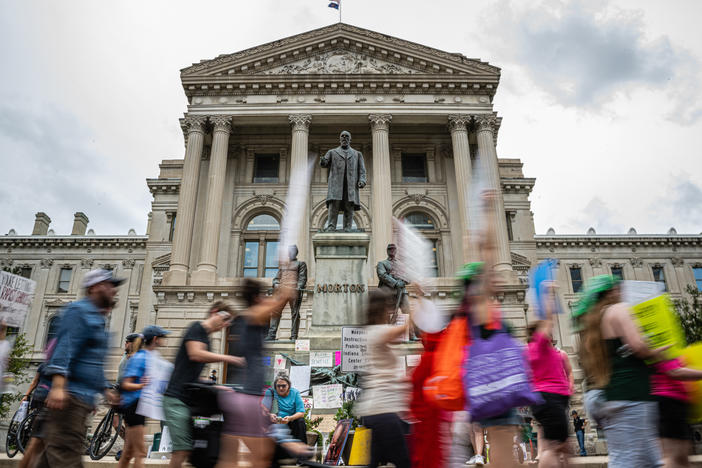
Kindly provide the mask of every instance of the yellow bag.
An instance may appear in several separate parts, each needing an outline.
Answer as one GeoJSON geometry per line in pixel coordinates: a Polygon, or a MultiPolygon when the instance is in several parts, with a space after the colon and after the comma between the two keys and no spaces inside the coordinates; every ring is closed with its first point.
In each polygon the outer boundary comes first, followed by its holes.
{"type": "Polygon", "coordinates": [[[353,438],[351,450],[350,452],[348,466],[362,465],[368,465],[370,462],[370,455],[372,431],[369,428],[358,426],[355,430],[353,438]]]}
{"type": "MultiPolygon", "coordinates": [[[[699,423],[702,419],[702,381],[693,381],[688,383],[690,400],[689,415],[689,423],[699,423]]],[[[702,343],[697,343],[687,347],[683,350],[681,355],[684,361],[684,366],[695,369],[702,370],[702,343]]]]}

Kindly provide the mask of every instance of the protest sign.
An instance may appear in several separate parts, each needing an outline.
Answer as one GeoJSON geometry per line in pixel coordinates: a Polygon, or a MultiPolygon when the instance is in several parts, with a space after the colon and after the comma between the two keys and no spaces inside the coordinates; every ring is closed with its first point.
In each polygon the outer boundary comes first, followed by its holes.
{"type": "Polygon", "coordinates": [[[287,359],[283,356],[279,354],[276,354],[274,358],[274,369],[285,369],[286,367],[286,363],[287,359]]]}
{"type": "Polygon", "coordinates": [[[333,356],[332,352],[310,352],[310,366],[315,367],[332,367],[333,361],[333,356]]]}
{"type": "Polygon", "coordinates": [[[330,385],[319,385],[313,387],[314,408],[318,409],[331,408],[340,408],[342,404],[343,387],[342,384],[334,384],[330,385]]]}
{"type": "Polygon", "coordinates": [[[341,372],[357,372],[362,370],[366,366],[367,354],[367,344],[366,329],[363,327],[342,327],[342,331],[341,372]]]}
{"type": "MultiPolygon", "coordinates": [[[[555,279],[558,261],[554,259],[547,259],[542,261],[530,270],[528,277],[529,283],[529,289],[527,293],[528,301],[536,315],[540,319],[546,318],[546,309],[548,297],[548,287],[555,279]]],[[[554,302],[552,313],[557,314],[562,313],[558,296],[556,295],[554,302]]]]}
{"type": "Polygon", "coordinates": [[[637,322],[648,342],[651,349],[655,349],[666,346],[671,346],[666,351],[666,356],[670,359],[679,356],[686,343],[685,338],[676,314],[675,315],[674,307],[667,294],[664,294],[632,306],[631,309],[637,322]]]}
{"type": "Polygon", "coordinates": [[[635,281],[627,280],[621,282],[621,293],[623,302],[633,305],[639,304],[660,295],[664,293],[665,287],[662,283],[650,281],[635,281]]]}
{"type": "Polygon", "coordinates": [[[296,389],[301,393],[305,394],[309,394],[310,382],[311,370],[311,366],[290,366],[290,378],[292,387],[296,389]]]}
{"type": "Polygon", "coordinates": [[[163,359],[157,351],[149,351],[148,353],[145,376],[148,378],[148,384],[142,389],[137,408],[136,413],[156,420],[165,420],[162,404],[163,395],[168,385],[173,368],[173,364],[163,359]]]}
{"type": "Polygon", "coordinates": [[[417,367],[419,364],[421,357],[421,355],[407,355],[406,358],[406,363],[407,367],[417,367]]]}
{"type": "Polygon", "coordinates": [[[0,271],[0,320],[4,319],[8,326],[20,328],[24,326],[25,319],[30,308],[36,286],[36,282],[28,279],[21,276],[12,274],[4,271],[0,271]]]}
{"type": "MultiPolygon", "coordinates": [[[[688,382],[688,386],[690,402],[688,414],[689,422],[693,424],[699,424],[702,420],[702,381],[688,382]]],[[[702,371],[702,343],[697,343],[687,347],[683,350],[681,355],[685,366],[702,371]]]]}
{"type": "Polygon", "coordinates": [[[295,351],[309,351],[310,349],[310,340],[308,339],[299,339],[295,341],[295,351]]]}
{"type": "Polygon", "coordinates": [[[334,366],[339,366],[341,363],[341,351],[335,351],[334,354],[334,366]]]}
{"type": "MultiPolygon", "coordinates": [[[[396,325],[400,326],[404,326],[409,320],[409,315],[400,313],[398,315],[397,313],[396,325]]],[[[409,341],[409,326],[404,332],[402,336],[402,341],[406,341],[405,342],[409,341]]]]}
{"type": "Polygon", "coordinates": [[[305,410],[310,410],[314,407],[313,406],[314,401],[312,397],[301,396],[305,410]]]}
{"type": "Polygon", "coordinates": [[[345,388],[344,393],[344,401],[353,401],[357,400],[361,392],[361,388],[349,386],[345,388]]]}

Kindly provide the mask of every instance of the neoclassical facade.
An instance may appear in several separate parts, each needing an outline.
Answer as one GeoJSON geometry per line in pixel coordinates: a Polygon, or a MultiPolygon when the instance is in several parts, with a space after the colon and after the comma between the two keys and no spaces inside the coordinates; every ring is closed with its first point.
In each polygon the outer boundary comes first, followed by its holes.
{"type": "MultiPolygon", "coordinates": [[[[209,304],[220,299],[236,301],[243,277],[257,277],[269,283],[277,270],[277,249],[291,174],[311,167],[310,199],[304,209],[298,243],[300,256],[309,266],[308,285],[302,306],[301,337],[308,328],[316,274],[310,239],[326,220],[327,172],[319,164],[319,157],[338,144],[340,131],[351,131],[353,147],[364,154],[369,184],[360,191],[361,210],[355,213],[353,224],[371,234],[368,268],[370,287],[376,286],[375,263],[385,257],[386,245],[392,241],[391,217],[405,218],[424,234],[434,248],[433,278],[429,292],[441,307],[454,306],[458,292],[453,272],[475,255],[463,235],[477,225],[474,200],[477,182],[500,189],[496,210],[498,266],[506,283],[498,295],[507,317],[521,334],[530,318],[525,298],[527,270],[539,260],[551,257],[559,259],[564,302],[571,304],[584,279],[600,273],[621,274],[625,279],[662,280],[674,297],[682,295],[686,285],[702,284],[702,235],[681,235],[673,231],[659,235],[600,235],[592,231],[584,235],[535,235],[529,196],[536,179],[524,176],[520,160],[499,158],[495,147],[501,121],[492,104],[500,80],[500,69],[484,62],[341,23],[191,65],[180,72],[188,105],[181,123],[185,144],[183,159],[163,159],[158,176],[146,180],[153,197],[146,236],[92,236],[79,229],[69,236],[48,236],[43,212],[37,215],[38,229],[31,235],[10,234],[0,237],[0,261],[5,265],[31,265],[30,277],[38,281],[37,295],[26,327],[39,357],[56,307],[77,297],[80,276],[90,267],[112,264],[119,274],[131,278],[111,319],[111,329],[121,336],[154,321],[175,332],[166,354],[175,352],[180,332],[192,321],[202,318],[209,304]],[[59,287],[64,270],[70,267],[72,272],[68,292],[59,287]]],[[[560,321],[557,337],[569,354],[575,351],[567,320],[560,321]]],[[[227,335],[222,333],[212,342],[216,350],[227,352],[227,335]]],[[[286,309],[278,336],[285,336],[289,321],[286,309]]],[[[118,357],[120,339],[111,353],[118,357]]]]}

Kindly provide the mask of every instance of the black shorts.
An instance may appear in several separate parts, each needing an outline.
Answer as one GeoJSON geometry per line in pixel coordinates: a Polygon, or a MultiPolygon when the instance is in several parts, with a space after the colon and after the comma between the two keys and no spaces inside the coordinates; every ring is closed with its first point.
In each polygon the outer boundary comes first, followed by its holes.
{"type": "Polygon", "coordinates": [[[46,423],[48,416],[49,411],[48,408],[42,406],[38,411],[33,422],[32,426],[32,430],[31,437],[43,440],[46,438],[46,423]]]}
{"type": "Polygon", "coordinates": [[[122,407],[121,410],[125,424],[128,427],[143,425],[145,424],[145,416],[136,413],[136,409],[138,404],[138,400],[126,407],[122,407]]]}
{"type": "Polygon", "coordinates": [[[564,442],[568,439],[568,420],[567,413],[569,398],[570,396],[545,392],[539,392],[544,400],[544,404],[536,405],[531,407],[532,413],[537,422],[542,425],[545,439],[553,441],[564,442]]]}
{"type": "Polygon", "coordinates": [[[659,420],[658,424],[659,436],[663,438],[682,440],[692,440],[692,432],[687,420],[689,407],[689,403],[677,399],[660,396],[655,396],[658,403],[659,420]]]}

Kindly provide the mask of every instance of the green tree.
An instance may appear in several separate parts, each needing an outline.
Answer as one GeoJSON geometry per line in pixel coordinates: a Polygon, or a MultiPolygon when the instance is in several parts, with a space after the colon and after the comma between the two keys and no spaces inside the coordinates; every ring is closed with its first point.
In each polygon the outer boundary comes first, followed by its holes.
{"type": "Polygon", "coordinates": [[[690,344],[702,341],[702,293],[694,286],[688,285],[686,288],[686,295],[681,298],[674,301],[675,307],[688,344],[690,344]]]}
{"type": "MultiPolygon", "coordinates": [[[[26,372],[30,365],[30,358],[32,351],[32,347],[28,342],[24,333],[14,335],[14,345],[9,356],[8,363],[4,378],[18,390],[21,385],[31,381],[31,376],[26,372]]],[[[20,401],[24,396],[24,392],[16,391],[16,392],[3,394],[0,398],[0,419],[6,418],[9,414],[10,409],[13,403],[20,401]]],[[[8,339],[12,339],[11,335],[8,339]]]]}

